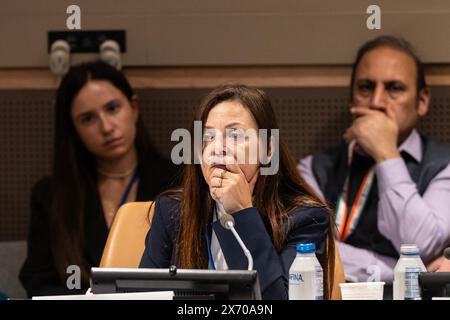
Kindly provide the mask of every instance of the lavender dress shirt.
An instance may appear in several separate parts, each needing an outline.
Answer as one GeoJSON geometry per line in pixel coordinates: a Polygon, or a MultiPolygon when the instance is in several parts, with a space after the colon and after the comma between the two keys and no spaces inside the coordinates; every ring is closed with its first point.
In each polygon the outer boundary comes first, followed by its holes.
{"type": "MultiPolygon", "coordinates": [[[[442,254],[442,250],[450,243],[450,164],[433,179],[422,196],[418,193],[416,184],[414,183],[402,158],[396,158],[387,160],[375,165],[375,173],[377,178],[379,198],[378,207],[378,229],[394,246],[399,252],[401,244],[418,244],[422,260],[426,263],[442,254]]],[[[390,257],[385,256],[341,242],[336,242],[344,265],[344,269],[347,279],[355,281],[369,281],[374,279],[388,283],[393,282],[393,270],[397,261],[390,257]]],[[[414,130],[400,146],[398,150],[406,152],[420,163],[422,159],[422,144],[418,131],[414,130]]],[[[301,160],[297,168],[302,176],[323,200],[324,197],[312,172],[312,154],[301,160]]]]}

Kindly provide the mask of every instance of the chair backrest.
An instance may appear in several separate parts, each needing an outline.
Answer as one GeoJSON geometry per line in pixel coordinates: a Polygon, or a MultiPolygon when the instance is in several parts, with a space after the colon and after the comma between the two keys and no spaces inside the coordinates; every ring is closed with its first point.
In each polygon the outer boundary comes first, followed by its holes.
{"type": "Polygon", "coordinates": [[[101,258],[100,267],[134,268],[138,268],[145,246],[145,238],[150,228],[154,210],[153,201],[147,202],[133,202],[127,203],[120,207],[115,217],[109,233],[105,247],[101,258]]]}
{"type": "Polygon", "coordinates": [[[334,280],[331,295],[331,300],[340,300],[342,299],[341,294],[341,292],[339,284],[341,283],[345,283],[345,277],[343,265],[339,252],[337,245],[335,245],[335,261],[334,276],[334,280]]]}

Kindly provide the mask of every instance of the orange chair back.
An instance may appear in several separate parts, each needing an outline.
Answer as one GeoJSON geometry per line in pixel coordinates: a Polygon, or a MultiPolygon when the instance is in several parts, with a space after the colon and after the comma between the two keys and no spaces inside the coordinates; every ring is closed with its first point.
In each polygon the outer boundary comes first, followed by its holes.
{"type": "Polygon", "coordinates": [[[127,203],[120,207],[115,217],[109,233],[105,247],[101,258],[100,267],[134,268],[138,268],[145,246],[145,238],[150,228],[154,210],[153,201],[147,202],[133,202],[127,203]]]}
{"type": "Polygon", "coordinates": [[[331,293],[331,300],[340,300],[342,299],[339,284],[341,283],[345,283],[345,278],[343,265],[337,246],[335,246],[335,260],[334,277],[334,281],[331,293]]]}

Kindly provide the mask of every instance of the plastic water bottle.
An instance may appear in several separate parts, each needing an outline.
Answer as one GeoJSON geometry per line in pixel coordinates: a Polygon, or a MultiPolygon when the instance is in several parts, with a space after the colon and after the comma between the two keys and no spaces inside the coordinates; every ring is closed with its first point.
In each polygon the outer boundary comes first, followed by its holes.
{"type": "Polygon", "coordinates": [[[400,258],[397,263],[394,270],[393,296],[394,300],[421,300],[418,278],[419,272],[426,272],[426,268],[421,259],[419,253],[419,249],[417,245],[410,244],[401,245],[401,253],[400,258]]]}
{"type": "Polygon", "coordinates": [[[315,243],[300,243],[296,245],[297,254],[289,270],[289,300],[323,300],[323,270],[315,254],[315,243]]]}

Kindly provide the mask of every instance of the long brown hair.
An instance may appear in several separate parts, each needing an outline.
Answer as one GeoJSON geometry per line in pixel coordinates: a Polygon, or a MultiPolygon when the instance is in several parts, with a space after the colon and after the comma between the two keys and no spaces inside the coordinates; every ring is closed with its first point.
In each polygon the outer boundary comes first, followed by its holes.
{"type": "MultiPolygon", "coordinates": [[[[280,136],[279,141],[279,169],[275,175],[260,175],[254,189],[255,206],[263,218],[267,219],[270,223],[271,230],[274,247],[280,253],[285,245],[286,229],[286,224],[288,217],[296,208],[304,206],[327,207],[324,203],[318,198],[297,172],[295,164],[280,136]]],[[[178,194],[181,201],[180,227],[175,252],[177,262],[181,268],[208,268],[207,250],[204,239],[207,224],[211,221],[214,208],[214,201],[209,192],[209,188],[204,178],[199,164],[193,164],[193,158],[190,164],[186,166],[182,194],[178,194]]],[[[203,126],[211,109],[222,101],[239,101],[254,117],[259,129],[267,129],[270,136],[271,129],[279,129],[270,100],[263,91],[236,84],[229,84],[217,88],[205,96],[196,110],[194,120],[201,121],[203,126]]],[[[325,252],[319,259],[324,270],[324,294],[328,299],[333,284],[334,266],[334,241],[331,212],[330,215],[330,223],[325,252]]],[[[194,158],[194,148],[192,154],[194,158]]]]}

